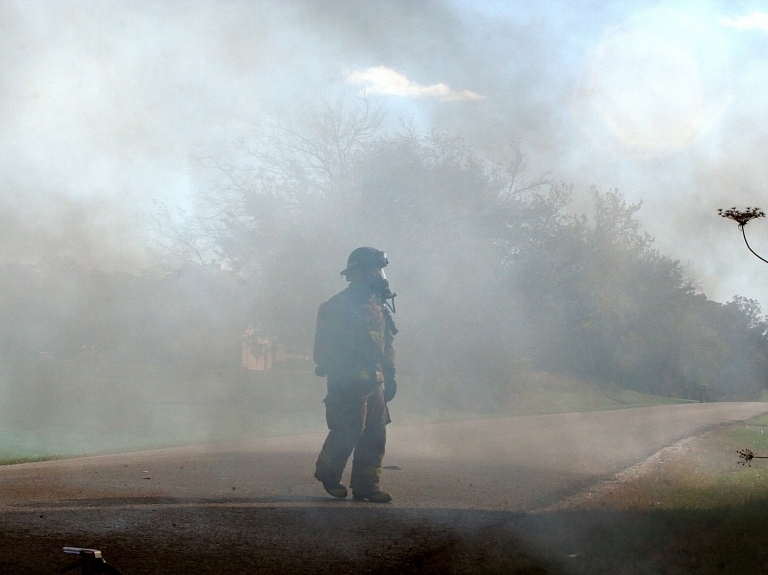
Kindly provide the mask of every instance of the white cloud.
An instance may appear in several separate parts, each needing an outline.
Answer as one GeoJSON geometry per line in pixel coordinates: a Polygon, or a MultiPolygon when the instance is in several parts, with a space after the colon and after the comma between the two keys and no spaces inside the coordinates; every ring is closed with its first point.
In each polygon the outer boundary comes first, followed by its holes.
{"type": "Polygon", "coordinates": [[[739,18],[721,18],[720,22],[722,25],[742,30],[752,30],[757,29],[768,32],[768,14],[761,12],[756,12],[748,16],[743,16],[739,18]]]}
{"type": "Polygon", "coordinates": [[[346,80],[349,84],[363,86],[362,92],[366,94],[372,94],[427,98],[435,98],[445,101],[476,100],[483,99],[484,96],[469,90],[455,91],[445,84],[441,83],[425,86],[409,80],[406,76],[384,66],[376,66],[348,73],[346,80]]]}

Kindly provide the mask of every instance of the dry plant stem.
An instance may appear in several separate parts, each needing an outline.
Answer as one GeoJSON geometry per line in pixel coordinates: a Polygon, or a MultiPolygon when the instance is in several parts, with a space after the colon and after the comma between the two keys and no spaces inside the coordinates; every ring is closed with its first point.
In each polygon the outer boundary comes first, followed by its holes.
{"type": "Polygon", "coordinates": [[[745,243],[750,251],[754,255],[764,262],[768,264],[768,260],[762,257],[753,250],[749,244],[746,237],[745,231],[745,227],[744,225],[740,225],[740,226],[745,243]]]}

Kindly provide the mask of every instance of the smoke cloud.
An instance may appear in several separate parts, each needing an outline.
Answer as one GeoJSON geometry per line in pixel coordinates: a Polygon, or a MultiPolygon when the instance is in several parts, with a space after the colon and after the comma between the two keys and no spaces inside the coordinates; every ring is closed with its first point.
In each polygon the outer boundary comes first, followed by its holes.
{"type": "MultiPolygon", "coordinates": [[[[139,275],[156,265],[158,204],[166,207],[170,223],[178,212],[201,217],[185,228],[170,231],[206,264],[220,255],[197,241],[212,225],[198,199],[225,185],[249,185],[226,179],[244,165],[232,150],[244,151],[254,135],[264,136],[276,125],[297,126],[327,102],[356,102],[361,93],[385,113],[380,126],[463,138],[476,153],[500,163],[521,150],[520,177],[573,184],[571,212],[588,211],[593,183],[601,190],[619,189],[629,203],[643,202],[637,216],[661,252],[684,263],[686,276],[713,300],[724,301],[736,294],[763,300],[768,284],[764,265],[745,250],[735,224],[717,217],[717,207],[763,205],[768,159],[765,13],[746,5],[722,2],[604,3],[458,1],[358,1],[104,2],[0,1],[0,263],[29,264],[52,258],[71,259],[84,269],[139,275]]],[[[342,212],[327,206],[330,224],[291,242],[265,242],[263,250],[285,244],[289,265],[253,271],[275,280],[272,294],[307,340],[313,327],[305,312],[344,285],[336,275],[351,248],[372,243],[391,252],[393,287],[417,285],[410,277],[422,272],[431,280],[420,295],[439,302],[446,271],[409,258],[408,225],[394,241],[389,230],[347,229],[332,217],[342,212]],[[316,287],[315,299],[294,305],[295,272],[316,287]]],[[[173,303],[185,298],[195,301],[190,316],[219,318],[216,297],[193,290],[180,275],[169,283],[141,284],[168,304],[167,334],[186,309],[173,303]]],[[[422,188],[407,189],[407,170],[393,154],[392,171],[367,173],[371,188],[387,186],[417,206],[422,188]]],[[[746,229],[756,250],[768,253],[768,223],[757,220],[746,229]]],[[[242,293],[242,317],[267,317],[272,310],[242,293]]],[[[472,273],[481,274],[486,259],[468,251],[455,257],[472,273]]],[[[425,201],[433,226],[463,221],[425,201]]],[[[305,217],[288,201],[279,212],[288,222],[305,217]]],[[[474,245],[465,229],[445,237],[456,245],[474,245]]],[[[436,182],[433,189],[449,195],[456,181],[436,182]]],[[[462,293],[452,293],[447,305],[463,306],[462,293]]],[[[478,320],[472,338],[490,338],[478,320]]],[[[434,308],[409,310],[424,320],[434,308]]],[[[390,208],[371,202],[372,216],[390,208]]],[[[498,286],[488,282],[482,295],[490,297],[498,286]]],[[[90,339],[70,346],[92,348],[90,339]]]]}
{"type": "MultiPolygon", "coordinates": [[[[495,154],[511,143],[526,151],[529,168],[575,184],[577,197],[593,184],[621,189],[631,200],[644,200],[643,222],[665,252],[683,260],[708,294],[721,300],[737,292],[758,297],[768,285],[749,255],[737,245],[735,230],[715,218],[715,209],[733,204],[759,204],[765,145],[762,58],[765,14],[718,2],[696,5],[670,2],[656,8],[624,3],[578,6],[565,2],[527,3],[400,2],[291,2],[168,3],[118,2],[99,3],[9,2],[2,3],[2,65],[0,69],[0,149],[4,158],[0,182],[5,198],[15,195],[14,210],[35,215],[30,235],[50,235],[65,252],[98,257],[78,240],[69,248],[61,226],[72,226],[72,237],[105,237],[98,226],[107,224],[121,238],[98,258],[144,259],[143,230],[134,224],[152,210],[152,199],[168,198],[185,207],[203,184],[189,158],[214,153],[223,143],[249,134],[275,110],[291,113],[318,100],[360,91],[380,97],[392,116],[424,127],[460,134],[482,149],[495,154]],[[96,206],[93,217],[61,218],[58,197],[84,214],[96,206]]],[[[765,245],[755,224],[756,244],[765,245]]]]}

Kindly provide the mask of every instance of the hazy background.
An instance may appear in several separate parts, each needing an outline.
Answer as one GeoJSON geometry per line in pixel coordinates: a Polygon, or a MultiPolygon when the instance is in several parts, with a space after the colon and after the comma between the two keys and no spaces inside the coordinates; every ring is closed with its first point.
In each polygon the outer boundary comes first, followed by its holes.
{"type": "MultiPolygon", "coordinates": [[[[264,121],[266,112],[294,112],[317,100],[366,90],[387,105],[391,118],[400,117],[425,129],[449,130],[490,151],[514,142],[526,153],[532,169],[551,172],[553,179],[575,183],[577,196],[592,183],[621,190],[629,200],[643,200],[642,220],[663,251],[684,261],[710,297],[723,300],[736,293],[760,299],[768,286],[763,267],[740,247],[735,226],[716,218],[716,207],[761,203],[764,197],[767,97],[764,55],[768,38],[768,5],[758,2],[387,2],[38,2],[0,3],[0,117],[2,258],[7,261],[30,261],[52,251],[119,265],[140,265],[146,256],[140,221],[155,200],[168,197],[182,205],[203,186],[193,158],[230,142],[264,121]],[[412,91],[396,86],[392,79],[353,74],[383,66],[412,83],[412,91]],[[444,83],[458,99],[419,89],[444,83]],[[478,96],[462,100],[463,89],[478,96]]],[[[768,226],[755,223],[750,229],[755,245],[768,247],[768,226]]]]}
{"type": "MultiPolygon", "coordinates": [[[[221,189],[221,174],[212,163],[230,158],[243,140],[275,127],[275,119],[295,127],[326,102],[356,103],[363,96],[386,113],[382,131],[411,127],[419,132],[458,135],[478,156],[499,157],[516,148],[525,155],[526,176],[573,184],[570,212],[591,212],[591,184],[604,191],[618,188],[629,203],[644,202],[637,216],[662,253],[683,263],[686,275],[709,299],[724,302],[735,294],[765,301],[768,269],[744,248],[735,223],[717,217],[717,207],[763,205],[768,149],[768,69],[768,2],[363,2],[356,0],[319,2],[0,2],[0,264],[38,264],[35,272],[5,270],[10,278],[29,274],[49,308],[36,307],[16,318],[27,354],[63,350],[72,357],[109,351],[110,358],[120,357],[120,334],[102,327],[121,324],[133,338],[142,330],[141,317],[160,325],[140,348],[184,366],[198,343],[170,339],[192,330],[195,317],[208,327],[226,324],[213,301],[225,292],[219,283],[168,274],[154,223],[167,211],[169,222],[182,222],[178,210],[197,215],[201,196],[221,189]],[[81,339],[68,319],[51,331],[56,317],[77,317],[81,308],[98,319],[98,343],[81,339]],[[103,312],[95,313],[86,286],[102,285],[103,312]],[[60,292],[60,278],[89,278],[60,292]],[[37,312],[36,329],[23,318],[37,312]],[[156,304],[150,309],[142,303],[141,293],[156,304]]],[[[306,273],[317,289],[298,307],[307,310],[345,286],[337,275],[349,250],[363,242],[391,251],[393,288],[402,293],[405,328],[429,320],[429,313],[493,299],[495,286],[468,296],[457,289],[449,298],[422,290],[402,236],[390,240],[384,230],[366,237],[357,231],[320,246],[310,235],[302,241],[321,252],[306,273]]],[[[146,373],[140,369],[141,390],[107,393],[115,413],[137,393],[150,403],[178,388],[180,401],[188,397],[189,378],[173,383],[161,372],[146,373]]],[[[58,375],[6,366],[5,379],[40,383],[39,396],[49,396],[58,375]]],[[[264,305],[239,292],[228,312],[249,319],[269,314],[264,305]]],[[[423,334],[404,329],[400,340],[405,362],[427,348],[423,334]]],[[[754,247],[768,254],[768,221],[756,221],[747,228],[754,247]]],[[[296,279],[282,273],[272,296],[282,295],[280,314],[291,305],[286,290],[296,279]]],[[[526,339],[523,326],[493,341],[498,348],[526,339]]],[[[306,343],[313,327],[303,311],[291,319],[305,331],[296,339],[306,343]]],[[[30,390],[8,384],[4,397],[36,397],[30,390]]],[[[214,388],[228,401],[238,401],[230,383],[214,388]]],[[[111,377],[94,370],[89,394],[111,377]]],[[[444,268],[432,278],[435,286],[452,280],[444,268]]],[[[458,260],[480,267],[469,250],[458,260]]],[[[163,418],[154,412],[146,416],[148,428],[163,418]]],[[[222,336],[239,345],[240,330],[222,336]]],[[[200,421],[221,421],[209,411],[200,421]]],[[[217,435],[203,425],[198,436],[217,435]]],[[[199,413],[178,417],[195,422],[199,413]]],[[[199,388],[212,388],[202,375],[199,388]]],[[[468,275],[456,262],[456,274],[468,275]]]]}

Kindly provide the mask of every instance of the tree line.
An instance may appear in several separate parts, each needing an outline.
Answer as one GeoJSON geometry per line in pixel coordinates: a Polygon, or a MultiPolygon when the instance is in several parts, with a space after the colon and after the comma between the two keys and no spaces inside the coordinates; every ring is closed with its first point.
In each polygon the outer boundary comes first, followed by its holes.
{"type": "Polygon", "coordinates": [[[166,274],[133,275],[103,272],[58,259],[31,266],[1,266],[0,351],[5,358],[29,358],[48,351],[60,357],[97,354],[134,361],[238,364],[242,334],[248,325],[296,350],[311,350],[317,306],[346,285],[338,274],[353,247],[371,245],[388,252],[392,264],[386,269],[397,298],[399,372],[428,389],[451,389],[457,406],[489,404],[515,382],[522,369],[544,370],[613,383],[637,391],[691,399],[756,399],[768,383],[768,324],[756,301],[737,296],[725,304],[707,299],[679,262],[659,253],[639,222],[640,204],[629,203],[618,190],[591,189],[591,208],[585,215],[571,211],[573,187],[527,171],[523,155],[513,148],[495,158],[484,157],[459,137],[444,133],[423,133],[407,126],[394,130],[384,129],[384,113],[373,104],[332,103],[296,122],[280,120],[209,161],[215,177],[200,196],[197,211],[179,218],[161,203],[154,221],[153,247],[166,258],[166,274]],[[229,272],[209,264],[212,257],[224,263],[229,272]]]}
{"type": "Polygon", "coordinates": [[[393,290],[400,292],[400,363],[406,371],[433,385],[450,380],[474,399],[508,384],[521,364],[611,382],[639,391],[692,399],[757,398],[768,382],[768,325],[756,301],[737,296],[724,304],[707,299],[679,262],[659,253],[637,217],[642,205],[629,203],[618,190],[591,189],[592,209],[587,215],[569,212],[573,188],[527,171],[523,155],[513,148],[496,158],[485,158],[459,137],[443,133],[423,133],[407,126],[395,131],[383,129],[384,113],[364,100],[358,106],[339,101],[292,123],[276,118],[271,126],[210,161],[221,179],[201,196],[200,212],[183,223],[193,246],[205,245],[252,283],[258,319],[268,331],[310,347],[317,304],[343,287],[337,275],[349,250],[359,245],[372,245],[390,253],[393,290]]]}

